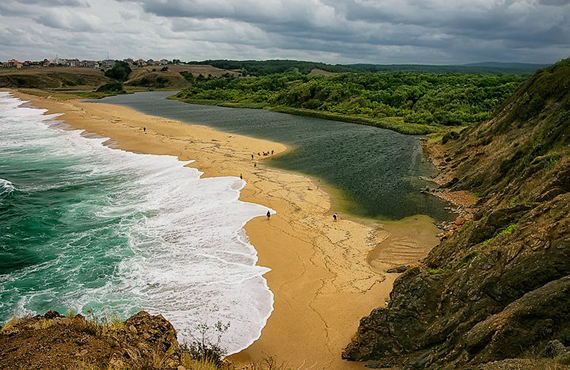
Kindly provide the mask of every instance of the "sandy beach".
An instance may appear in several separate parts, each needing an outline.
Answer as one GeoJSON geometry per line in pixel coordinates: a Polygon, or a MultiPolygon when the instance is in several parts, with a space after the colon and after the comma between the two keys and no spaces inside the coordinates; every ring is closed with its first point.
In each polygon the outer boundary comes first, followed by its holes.
{"type": "Polygon", "coordinates": [[[373,309],[384,306],[397,274],[384,273],[387,268],[405,264],[415,264],[437,244],[437,229],[429,217],[417,216],[401,221],[382,223],[345,217],[333,223],[330,196],[318,182],[300,174],[275,169],[269,166],[270,157],[256,156],[251,160],[251,153],[274,151],[276,156],[288,149],[283,144],[217,131],[207,127],[142,114],[128,108],[100,103],[87,103],[76,100],[60,101],[14,92],[15,96],[49,112],[64,114],[59,118],[74,128],[109,138],[107,145],[129,151],[160,155],[175,155],[181,160],[196,160],[190,165],[204,172],[204,177],[242,175],[247,184],[241,194],[241,200],[271,207],[278,213],[268,220],[264,217],[253,219],[245,227],[248,236],[258,252],[260,265],[272,269],[265,277],[275,297],[274,310],[258,340],[245,350],[230,357],[234,362],[261,361],[268,356],[293,368],[306,369],[344,369],[363,368],[363,364],[341,361],[341,352],[357,329],[359,320],[373,309]]]}

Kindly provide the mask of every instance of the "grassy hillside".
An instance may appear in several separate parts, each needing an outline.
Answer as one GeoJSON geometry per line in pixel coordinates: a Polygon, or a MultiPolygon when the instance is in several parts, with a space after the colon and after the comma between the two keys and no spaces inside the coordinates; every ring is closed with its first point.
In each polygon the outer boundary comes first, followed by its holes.
{"type": "Polygon", "coordinates": [[[46,68],[5,69],[0,69],[0,88],[28,88],[51,89],[63,89],[92,90],[110,80],[104,76],[103,72],[98,70],[85,68],[57,67],[48,67],[46,68]]]}
{"type": "Polygon", "coordinates": [[[175,90],[187,88],[192,84],[184,76],[187,72],[196,78],[201,75],[206,78],[211,77],[217,78],[223,75],[228,75],[237,76],[239,72],[225,70],[208,65],[169,65],[167,66],[149,66],[141,68],[134,68],[125,84],[128,86],[161,89],[168,89],[175,90]]]}
{"type": "Polygon", "coordinates": [[[444,186],[452,190],[469,190],[480,197],[474,217],[449,238],[433,249],[420,267],[408,270],[396,280],[388,307],[374,310],[369,316],[362,319],[356,335],[342,356],[353,360],[376,359],[404,363],[413,368],[455,368],[468,365],[479,369],[482,363],[510,358],[554,358],[554,368],[565,368],[570,362],[570,298],[570,89],[570,58],[536,73],[502,104],[489,120],[463,131],[458,138],[447,141],[439,161],[444,164],[443,171],[451,180],[444,186]]]}

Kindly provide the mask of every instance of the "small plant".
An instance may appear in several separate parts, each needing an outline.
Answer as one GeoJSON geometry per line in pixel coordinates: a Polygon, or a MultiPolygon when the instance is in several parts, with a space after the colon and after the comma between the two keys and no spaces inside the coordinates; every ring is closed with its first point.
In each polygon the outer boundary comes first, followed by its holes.
{"type": "Polygon", "coordinates": [[[71,308],[70,308],[67,313],[67,317],[70,318],[74,318],[76,316],[77,312],[75,309],[71,308]]]}
{"type": "Polygon", "coordinates": [[[567,353],[567,354],[561,356],[559,360],[558,359],[559,364],[564,365],[570,365],[570,354],[567,353]]]}
{"type": "Polygon", "coordinates": [[[50,328],[54,323],[54,321],[50,319],[45,319],[40,321],[36,324],[34,326],[36,329],[41,330],[50,328]]]}
{"type": "Polygon", "coordinates": [[[15,325],[21,320],[15,316],[8,321],[7,321],[5,325],[0,328],[0,333],[6,333],[10,332],[11,329],[15,327],[15,325]]]}
{"type": "Polygon", "coordinates": [[[218,321],[212,326],[203,323],[198,325],[197,329],[200,335],[200,338],[193,337],[193,342],[188,346],[186,346],[186,350],[190,353],[191,358],[199,362],[211,363],[218,367],[222,365],[223,356],[227,353],[220,345],[222,336],[230,328],[230,323],[224,324],[220,321],[218,321]],[[216,339],[215,343],[211,342],[209,338],[212,331],[215,333],[216,339]]]}
{"type": "Polygon", "coordinates": [[[483,248],[489,245],[490,243],[498,238],[511,234],[518,229],[519,225],[520,224],[511,224],[504,229],[495,236],[489,239],[485,240],[482,244],[483,248]]]}
{"type": "Polygon", "coordinates": [[[448,272],[449,272],[449,270],[444,268],[426,268],[425,271],[426,272],[429,274],[442,274],[448,272]]]}
{"type": "Polygon", "coordinates": [[[456,264],[456,265],[452,268],[456,270],[468,264],[476,257],[478,253],[477,251],[473,251],[464,257],[459,261],[456,264]]]}
{"type": "Polygon", "coordinates": [[[181,362],[183,366],[187,369],[198,370],[218,370],[220,367],[214,361],[207,359],[197,360],[193,359],[191,355],[185,352],[182,356],[181,362]]]}
{"type": "Polygon", "coordinates": [[[260,369],[271,370],[284,370],[285,368],[285,364],[283,363],[278,363],[276,359],[270,356],[264,356],[261,364],[260,369]]]}

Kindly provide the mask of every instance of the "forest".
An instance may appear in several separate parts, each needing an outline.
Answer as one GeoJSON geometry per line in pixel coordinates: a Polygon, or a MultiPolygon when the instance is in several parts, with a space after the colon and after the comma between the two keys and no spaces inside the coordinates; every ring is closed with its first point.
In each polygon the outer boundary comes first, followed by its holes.
{"type": "Polygon", "coordinates": [[[529,76],[521,74],[475,74],[408,72],[346,73],[325,76],[312,76],[295,71],[290,73],[274,74],[259,77],[239,78],[228,74],[218,78],[197,78],[192,80],[192,86],[180,92],[175,98],[189,102],[272,109],[287,112],[355,122],[385,126],[389,123],[407,124],[417,129],[406,133],[433,132],[433,127],[466,125],[485,120],[529,76]]]}

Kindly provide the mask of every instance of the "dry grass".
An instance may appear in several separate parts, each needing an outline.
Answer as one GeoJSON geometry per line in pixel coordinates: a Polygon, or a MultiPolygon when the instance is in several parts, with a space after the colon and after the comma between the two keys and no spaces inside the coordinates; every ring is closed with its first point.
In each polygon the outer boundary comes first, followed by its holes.
{"type": "Polygon", "coordinates": [[[204,76],[212,75],[214,77],[219,77],[227,73],[237,76],[240,73],[235,71],[230,70],[222,69],[209,65],[173,65],[169,67],[169,71],[178,74],[183,71],[191,72],[196,78],[200,73],[204,76]]]}
{"type": "Polygon", "coordinates": [[[0,333],[4,334],[5,333],[9,333],[22,319],[14,316],[1,328],[0,329],[0,333]]]}
{"type": "Polygon", "coordinates": [[[208,359],[199,360],[195,360],[191,358],[191,356],[187,353],[182,354],[182,366],[189,370],[219,370],[219,369],[214,362],[208,359]]]}
{"type": "Polygon", "coordinates": [[[335,75],[338,73],[331,72],[324,70],[316,68],[315,68],[311,70],[311,72],[307,75],[312,76],[328,76],[335,75]]]}
{"type": "Polygon", "coordinates": [[[9,75],[13,74],[24,75],[43,75],[56,73],[60,73],[81,75],[100,76],[104,76],[104,73],[100,70],[88,68],[70,67],[31,67],[29,68],[23,68],[19,69],[9,68],[0,68],[0,75],[9,75]]]}

